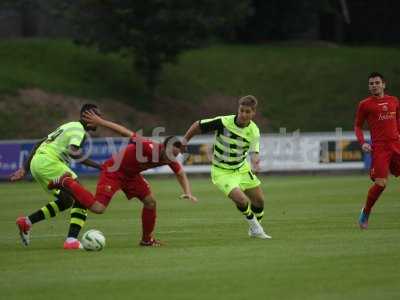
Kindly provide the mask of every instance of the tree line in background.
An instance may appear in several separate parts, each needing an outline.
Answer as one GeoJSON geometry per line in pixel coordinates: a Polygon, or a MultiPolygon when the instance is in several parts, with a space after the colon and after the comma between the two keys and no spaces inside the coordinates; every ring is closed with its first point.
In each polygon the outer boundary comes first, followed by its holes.
{"type": "Polygon", "coordinates": [[[35,17],[39,14],[47,16],[50,21],[45,28],[51,28],[53,36],[66,35],[73,38],[77,44],[96,47],[102,52],[117,52],[135,57],[134,66],[145,78],[149,92],[153,92],[159,81],[163,64],[176,62],[180,53],[191,48],[201,47],[216,39],[231,42],[261,42],[275,40],[304,39],[308,40],[319,39],[341,42],[395,43],[400,41],[399,28],[400,22],[395,13],[399,1],[385,0],[379,2],[368,0],[231,0],[152,0],[140,1],[118,0],[55,0],[51,1],[39,0],[3,0],[0,7],[4,13],[12,11],[20,13],[22,24],[22,35],[29,36],[44,35],[35,31],[35,17]],[[53,31],[59,27],[59,33],[53,31]]]}

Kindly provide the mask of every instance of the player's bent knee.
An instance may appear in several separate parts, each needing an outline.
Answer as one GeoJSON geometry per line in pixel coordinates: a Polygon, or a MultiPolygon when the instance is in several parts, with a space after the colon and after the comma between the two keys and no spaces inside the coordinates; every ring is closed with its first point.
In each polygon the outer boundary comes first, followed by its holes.
{"type": "Polygon", "coordinates": [[[107,207],[102,204],[98,202],[96,202],[88,209],[92,212],[98,214],[103,214],[106,208],[107,207]]]}
{"type": "Polygon", "coordinates": [[[234,188],[228,195],[229,198],[237,204],[243,206],[247,204],[248,203],[248,199],[246,195],[238,188],[234,188]]]}
{"type": "Polygon", "coordinates": [[[156,201],[152,195],[150,195],[142,199],[141,200],[141,201],[146,208],[155,208],[156,206],[156,201]]]}
{"type": "Polygon", "coordinates": [[[253,204],[260,207],[264,205],[264,198],[262,197],[253,197],[255,198],[250,198],[252,203],[253,204]]]}
{"type": "Polygon", "coordinates": [[[387,183],[387,179],[383,178],[376,178],[375,180],[375,184],[376,184],[382,187],[386,187],[387,183]]]}

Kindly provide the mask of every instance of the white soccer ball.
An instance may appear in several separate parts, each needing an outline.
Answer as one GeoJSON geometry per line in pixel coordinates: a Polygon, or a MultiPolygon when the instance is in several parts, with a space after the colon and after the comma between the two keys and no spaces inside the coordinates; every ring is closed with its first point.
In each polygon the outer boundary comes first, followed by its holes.
{"type": "Polygon", "coordinates": [[[83,235],[81,241],[81,243],[84,249],[88,251],[99,251],[103,249],[105,247],[106,241],[105,237],[101,231],[94,229],[93,229],[86,231],[83,235]]]}

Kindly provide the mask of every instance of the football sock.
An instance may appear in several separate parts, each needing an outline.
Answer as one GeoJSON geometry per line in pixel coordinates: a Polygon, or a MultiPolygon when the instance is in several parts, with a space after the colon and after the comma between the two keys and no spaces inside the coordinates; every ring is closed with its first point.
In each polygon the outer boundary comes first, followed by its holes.
{"type": "Polygon", "coordinates": [[[251,211],[250,204],[248,203],[243,207],[242,207],[238,205],[237,206],[238,210],[241,211],[244,216],[248,219],[252,219],[254,216],[253,212],[251,211]]]}
{"type": "Polygon", "coordinates": [[[56,200],[48,203],[48,204],[37,211],[28,216],[28,217],[32,224],[42,221],[42,220],[51,218],[56,216],[58,213],[63,211],[70,207],[70,204],[63,201],[59,199],[56,200]]]}
{"type": "Polygon", "coordinates": [[[251,210],[259,222],[260,221],[261,221],[263,217],[264,213],[264,208],[263,206],[259,207],[257,207],[252,204],[251,205],[251,210]]]}
{"type": "Polygon", "coordinates": [[[81,230],[85,223],[87,216],[87,209],[85,209],[82,205],[77,202],[75,202],[71,210],[70,226],[69,229],[68,238],[77,238],[81,230]]]}
{"type": "Polygon", "coordinates": [[[143,241],[147,241],[151,240],[153,236],[152,235],[155,227],[156,219],[156,208],[149,208],[143,207],[142,212],[142,239],[143,241]]]}
{"type": "Polygon", "coordinates": [[[63,180],[62,186],[67,189],[67,191],[71,193],[76,200],[85,208],[89,208],[94,204],[95,200],[94,196],[87,190],[78,182],[73,179],[73,178],[68,177],[63,180]]]}
{"type": "Polygon", "coordinates": [[[364,212],[368,214],[369,214],[376,201],[377,201],[383,191],[384,191],[385,187],[375,184],[373,185],[372,185],[368,192],[367,200],[366,201],[364,208],[364,212]]]}

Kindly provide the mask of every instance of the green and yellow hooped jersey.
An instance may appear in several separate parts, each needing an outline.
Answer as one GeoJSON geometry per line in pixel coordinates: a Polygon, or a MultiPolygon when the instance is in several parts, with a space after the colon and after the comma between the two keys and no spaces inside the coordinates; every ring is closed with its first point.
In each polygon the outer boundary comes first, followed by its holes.
{"type": "Polygon", "coordinates": [[[215,139],[213,147],[213,155],[212,164],[223,169],[238,169],[245,163],[249,152],[255,152],[259,153],[259,147],[260,134],[258,126],[252,121],[245,127],[240,127],[235,123],[236,115],[230,115],[228,116],[220,116],[210,119],[204,119],[199,121],[199,123],[202,133],[205,133],[215,131],[215,139]]]}
{"type": "Polygon", "coordinates": [[[85,137],[85,130],[83,126],[80,122],[70,122],[60,126],[54,131],[48,135],[46,140],[39,147],[36,152],[37,153],[45,154],[57,159],[68,162],[69,158],[69,146],[72,145],[79,147],[81,147],[81,145],[84,141],[85,137]]]}

